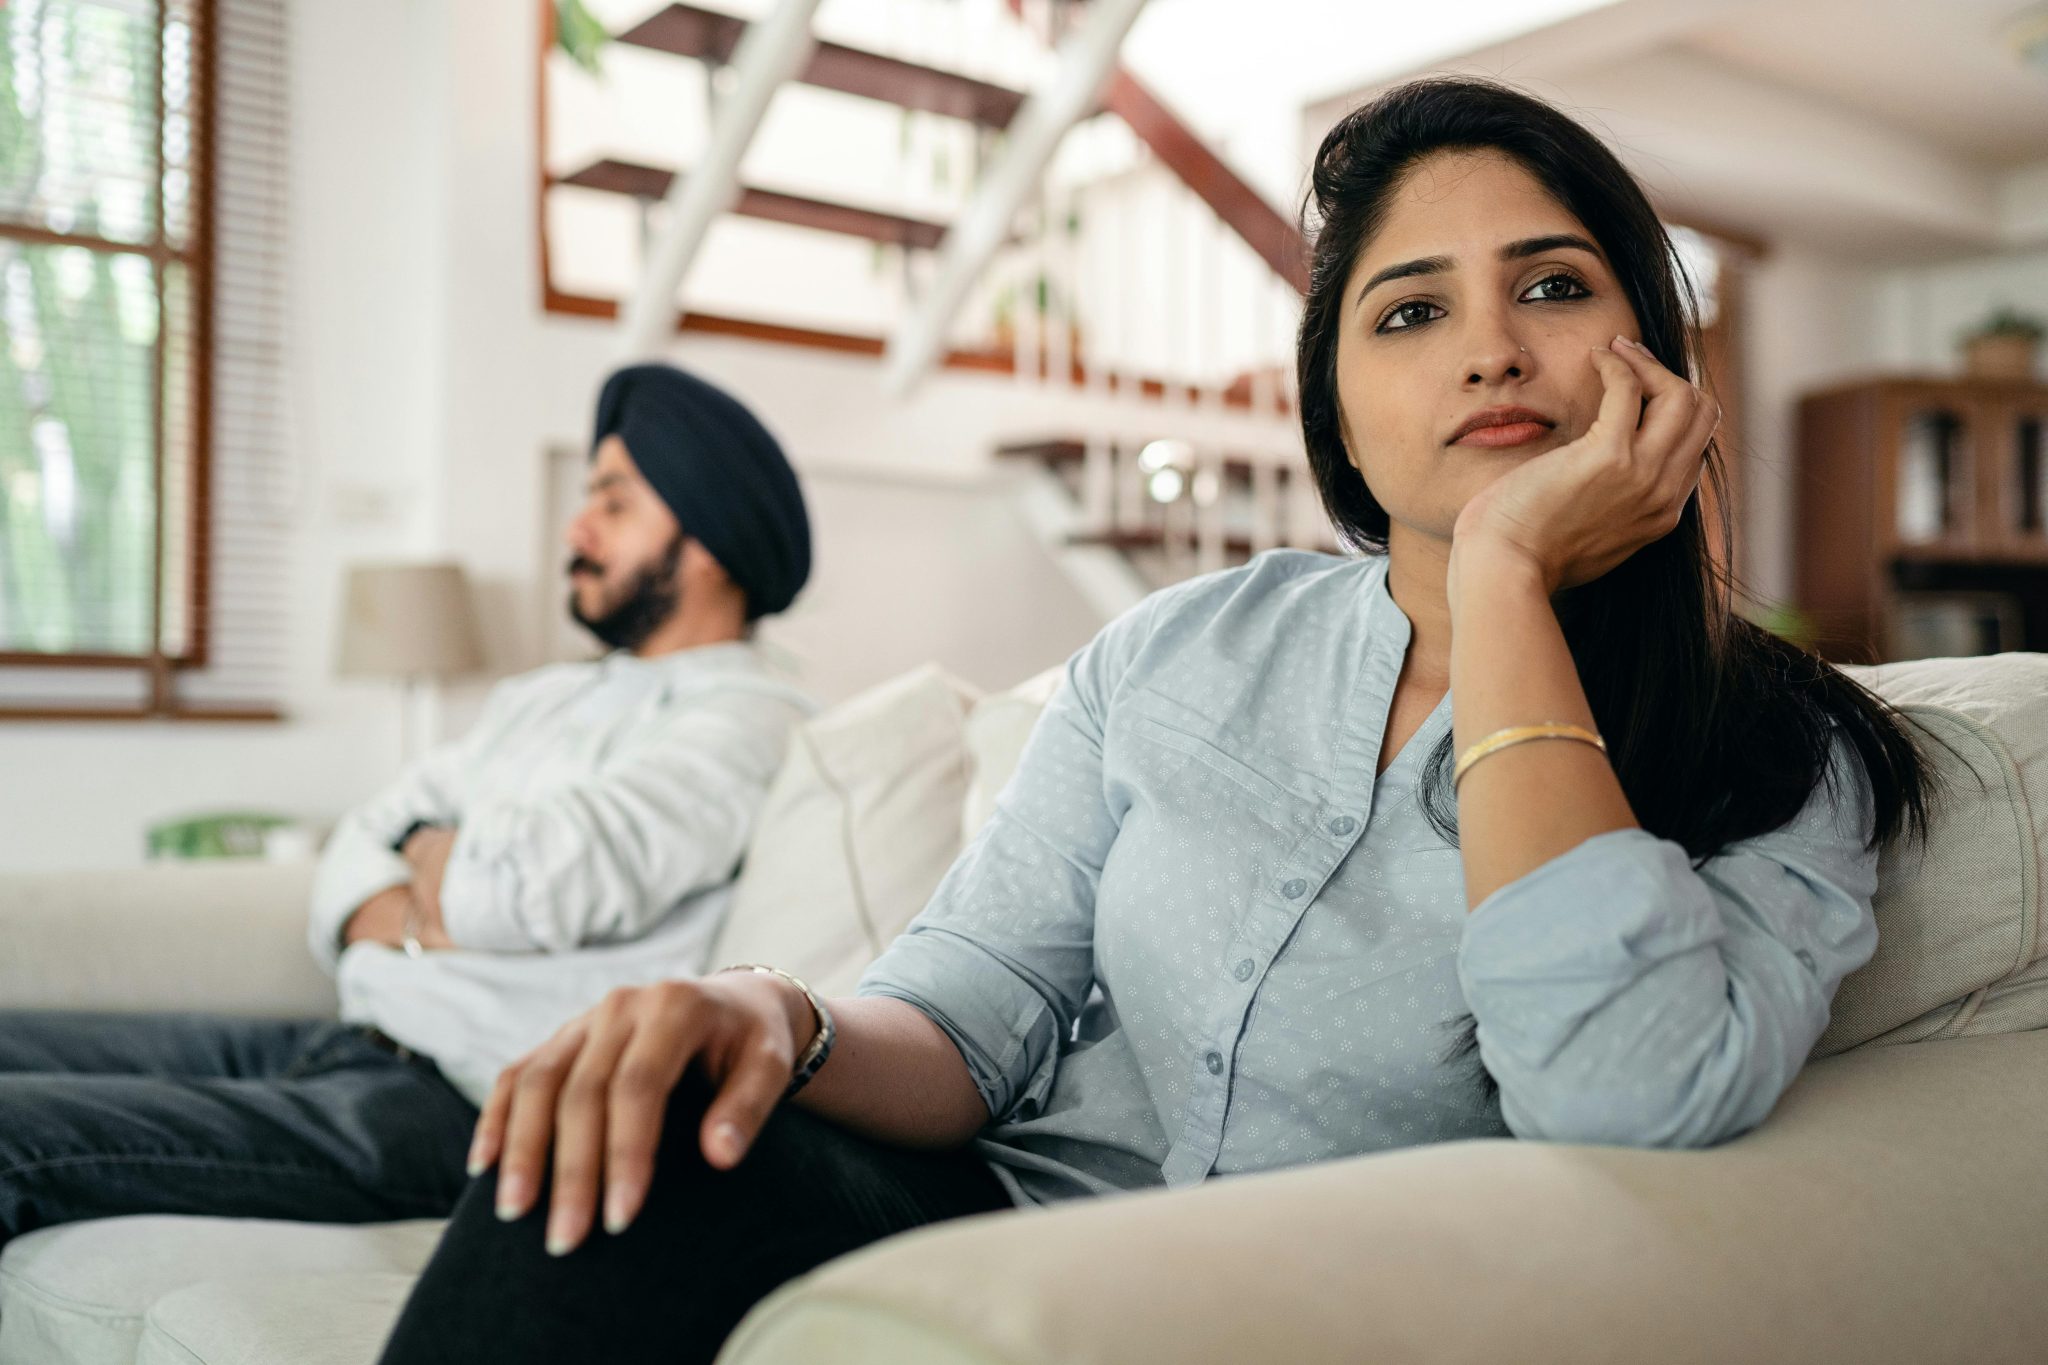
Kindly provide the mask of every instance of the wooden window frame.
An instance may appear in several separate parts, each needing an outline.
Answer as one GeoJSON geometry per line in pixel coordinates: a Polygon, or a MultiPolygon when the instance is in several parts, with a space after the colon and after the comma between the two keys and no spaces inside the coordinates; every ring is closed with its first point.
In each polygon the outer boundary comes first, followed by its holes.
{"type": "Polygon", "coordinates": [[[142,653],[0,651],[0,669],[138,669],[146,675],[149,695],[140,707],[115,708],[25,705],[0,706],[0,719],[272,719],[276,713],[268,710],[191,710],[180,706],[173,685],[176,671],[204,667],[208,661],[211,582],[212,364],[218,90],[217,0],[191,0],[192,130],[190,224],[184,247],[168,243],[163,192],[165,100],[161,67],[167,7],[158,0],[154,48],[159,64],[155,109],[154,230],[150,241],[139,244],[0,221],[0,238],[34,245],[81,247],[100,254],[140,255],[153,261],[159,324],[152,348],[152,472],[154,528],[150,647],[142,653]],[[190,296],[190,487],[187,501],[189,561],[185,573],[185,619],[189,624],[185,648],[175,655],[163,651],[165,526],[165,276],[172,265],[186,269],[190,296]]]}

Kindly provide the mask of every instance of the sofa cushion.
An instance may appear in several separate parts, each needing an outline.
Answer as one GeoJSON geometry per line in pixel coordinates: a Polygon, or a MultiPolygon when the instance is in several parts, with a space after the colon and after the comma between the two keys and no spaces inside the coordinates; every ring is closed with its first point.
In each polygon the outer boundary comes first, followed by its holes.
{"type": "Polygon", "coordinates": [[[309,1275],[239,1277],[208,1280],[168,1294],[149,1310],[135,1365],[374,1365],[416,1279],[410,1273],[358,1272],[309,1275]]]}
{"type": "Polygon", "coordinates": [[[993,813],[996,797],[1014,771],[1034,725],[1065,675],[1063,664],[1047,670],[1006,691],[986,697],[974,706],[966,721],[966,740],[972,763],[972,774],[963,813],[962,828],[963,843],[971,839],[993,813]]]}
{"type": "Polygon", "coordinates": [[[293,1274],[370,1273],[410,1277],[426,1265],[443,1225],[434,1219],[358,1226],[300,1224],[282,1221],[149,1215],[96,1220],[38,1230],[12,1240],[0,1256],[0,1365],[129,1365],[135,1358],[146,1315],[163,1296],[204,1281],[293,1274]]]}
{"type": "Polygon", "coordinates": [[[1880,940],[1872,961],[1843,982],[1816,1055],[1825,1056],[1871,1041],[1891,1043],[2048,1027],[2048,966],[2039,929],[2042,855],[2048,833],[2048,654],[2010,653],[1990,657],[1922,660],[1844,670],[1926,729],[1924,748],[1945,785],[1925,848],[1897,839],[1881,855],[1876,903],[1880,940]]]}
{"type": "Polygon", "coordinates": [[[772,785],[710,960],[713,968],[742,960],[771,963],[799,975],[823,994],[849,993],[867,964],[924,905],[960,849],[960,813],[970,775],[963,723],[977,691],[934,666],[924,666],[836,706],[797,729],[783,767],[772,785]]]}

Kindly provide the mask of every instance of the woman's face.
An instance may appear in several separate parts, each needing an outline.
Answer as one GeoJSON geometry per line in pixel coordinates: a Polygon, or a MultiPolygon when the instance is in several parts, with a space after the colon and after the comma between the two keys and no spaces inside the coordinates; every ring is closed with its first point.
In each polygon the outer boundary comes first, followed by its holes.
{"type": "Polygon", "coordinates": [[[1635,315],[1590,233],[1518,163],[1497,152],[1437,153],[1413,166],[1395,189],[1383,227],[1361,250],[1345,287],[1336,360],[1337,390],[1348,456],[1401,534],[1403,528],[1448,541],[1460,510],[1473,495],[1511,467],[1583,435],[1597,413],[1603,387],[1589,353],[1618,334],[1640,340],[1635,315]],[[1540,419],[1459,436],[1460,428],[1483,410],[1503,407],[1528,409],[1540,419]]]}

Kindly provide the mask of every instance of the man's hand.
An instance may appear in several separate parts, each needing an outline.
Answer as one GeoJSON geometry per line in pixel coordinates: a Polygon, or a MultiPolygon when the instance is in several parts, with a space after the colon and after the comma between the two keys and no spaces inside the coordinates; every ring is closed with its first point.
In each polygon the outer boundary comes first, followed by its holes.
{"type": "Polygon", "coordinates": [[[435,949],[454,947],[445,930],[440,901],[440,893],[447,865],[457,834],[455,829],[429,825],[415,832],[405,843],[401,854],[413,871],[411,891],[418,901],[420,909],[418,936],[423,947],[435,949]]]}
{"type": "Polygon", "coordinates": [[[367,941],[398,947],[402,945],[404,921],[412,902],[412,890],[408,885],[400,884],[376,893],[360,905],[344,926],[343,941],[345,946],[367,941]]]}
{"type": "MultiPolygon", "coordinates": [[[[366,900],[352,915],[343,930],[343,947],[366,941],[402,949],[407,915],[413,911],[416,895],[413,886],[402,884],[382,890],[366,900]]],[[[455,946],[435,916],[429,917],[421,905],[415,924],[417,936],[423,948],[431,950],[447,949],[455,946]]]]}

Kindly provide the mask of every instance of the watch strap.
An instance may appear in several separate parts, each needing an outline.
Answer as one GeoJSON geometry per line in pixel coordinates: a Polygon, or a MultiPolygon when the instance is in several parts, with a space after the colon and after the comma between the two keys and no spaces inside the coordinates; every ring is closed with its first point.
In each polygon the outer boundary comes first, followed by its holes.
{"type": "Polygon", "coordinates": [[[777,976],[798,989],[811,1006],[817,1026],[814,1036],[794,1061],[791,1079],[781,1097],[785,1100],[802,1089],[825,1064],[836,1038],[836,1024],[826,1003],[803,981],[789,972],[766,964],[742,963],[721,968],[718,974],[735,971],[751,971],[777,976]]]}

